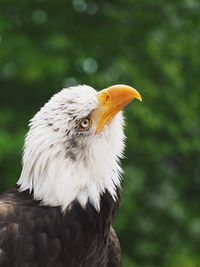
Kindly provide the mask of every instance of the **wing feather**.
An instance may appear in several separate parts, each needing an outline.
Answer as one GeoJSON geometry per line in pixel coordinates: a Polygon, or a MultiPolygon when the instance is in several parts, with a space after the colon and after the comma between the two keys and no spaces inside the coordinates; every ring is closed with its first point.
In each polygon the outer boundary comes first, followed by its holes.
{"type": "Polygon", "coordinates": [[[109,234],[109,258],[108,256],[109,261],[107,267],[121,267],[122,265],[121,253],[121,249],[119,241],[114,229],[111,226],[109,234]]]}

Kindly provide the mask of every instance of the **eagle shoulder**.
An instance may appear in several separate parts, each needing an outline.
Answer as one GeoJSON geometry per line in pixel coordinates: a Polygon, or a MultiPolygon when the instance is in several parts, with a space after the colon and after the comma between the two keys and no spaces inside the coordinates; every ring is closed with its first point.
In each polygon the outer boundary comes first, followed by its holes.
{"type": "Polygon", "coordinates": [[[58,259],[61,252],[61,244],[56,233],[56,229],[53,227],[51,219],[45,209],[37,205],[29,194],[28,192],[18,193],[17,189],[12,189],[5,193],[0,198],[0,266],[20,266],[26,263],[29,266],[35,266],[39,263],[43,266],[61,266],[58,259]]]}

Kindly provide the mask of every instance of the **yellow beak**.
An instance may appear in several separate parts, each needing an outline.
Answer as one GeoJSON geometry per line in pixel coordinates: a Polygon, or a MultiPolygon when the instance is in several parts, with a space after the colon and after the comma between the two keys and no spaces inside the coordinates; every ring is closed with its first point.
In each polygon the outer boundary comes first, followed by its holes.
{"type": "Polygon", "coordinates": [[[118,84],[120,85],[115,85],[107,88],[101,91],[97,94],[98,102],[98,106],[96,110],[94,111],[93,116],[97,122],[96,133],[98,133],[102,130],[105,125],[111,121],[116,114],[126,106],[135,98],[141,101],[142,101],[142,98],[138,91],[130,86],[124,85],[118,84]]]}

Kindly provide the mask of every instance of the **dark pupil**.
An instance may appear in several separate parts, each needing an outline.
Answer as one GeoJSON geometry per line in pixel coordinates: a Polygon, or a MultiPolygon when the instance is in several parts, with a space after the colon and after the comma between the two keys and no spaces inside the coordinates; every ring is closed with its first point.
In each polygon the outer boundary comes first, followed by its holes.
{"type": "Polygon", "coordinates": [[[85,124],[83,125],[85,125],[89,124],[88,123],[87,119],[86,121],[85,119],[83,123],[85,124]]]}

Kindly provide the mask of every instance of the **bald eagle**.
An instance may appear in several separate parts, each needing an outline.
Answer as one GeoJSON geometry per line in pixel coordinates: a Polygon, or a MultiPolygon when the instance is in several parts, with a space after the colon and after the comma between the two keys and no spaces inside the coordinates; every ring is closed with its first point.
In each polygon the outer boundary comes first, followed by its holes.
{"type": "Polygon", "coordinates": [[[120,244],[111,225],[119,205],[120,199],[120,191],[121,169],[119,162],[123,155],[124,143],[125,136],[123,130],[124,123],[122,109],[135,98],[141,100],[141,96],[134,88],[124,85],[115,85],[98,92],[90,86],[82,85],[63,89],[49,100],[34,117],[30,122],[30,128],[25,140],[21,175],[16,186],[0,196],[0,267],[7,267],[102,267],[121,267],[120,244]]]}

